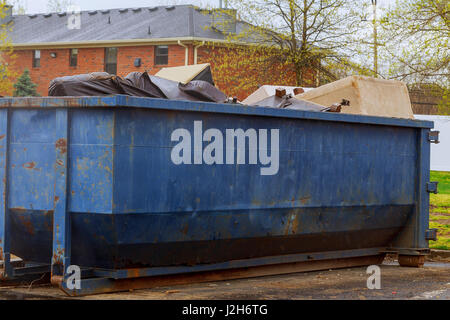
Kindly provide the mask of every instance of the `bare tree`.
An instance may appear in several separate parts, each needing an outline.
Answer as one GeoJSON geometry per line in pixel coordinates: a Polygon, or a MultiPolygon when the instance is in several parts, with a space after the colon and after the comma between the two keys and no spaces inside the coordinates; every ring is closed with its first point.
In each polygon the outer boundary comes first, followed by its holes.
{"type": "Polygon", "coordinates": [[[13,14],[18,15],[22,15],[26,13],[27,6],[24,0],[9,0],[8,3],[13,6],[13,14]]]}
{"type": "Polygon", "coordinates": [[[75,4],[74,3],[72,0],[48,0],[47,5],[47,11],[50,12],[63,12],[67,11],[70,6],[75,4]]]}
{"type": "Polygon", "coordinates": [[[368,69],[361,68],[356,60],[352,59],[357,49],[353,44],[358,41],[357,34],[362,27],[361,14],[361,6],[353,1],[343,0],[255,0],[251,1],[237,0],[229,0],[230,5],[238,10],[239,18],[249,22],[248,27],[229,37],[230,42],[247,41],[251,39],[257,47],[264,47],[267,59],[292,66],[296,81],[296,85],[311,85],[316,78],[310,75],[319,73],[328,80],[333,80],[339,77],[342,72],[346,74],[355,70],[359,73],[371,73],[368,69]]]}

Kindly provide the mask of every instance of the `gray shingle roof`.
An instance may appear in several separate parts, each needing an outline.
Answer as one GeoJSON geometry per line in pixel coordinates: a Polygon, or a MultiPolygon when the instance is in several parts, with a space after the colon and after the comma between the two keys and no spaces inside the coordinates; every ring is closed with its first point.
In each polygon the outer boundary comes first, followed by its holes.
{"type": "MultiPolygon", "coordinates": [[[[225,39],[224,33],[206,27],[211,26],[213,18],[212,14],[206,14],[199,9],[191,5],[179,5],[177,6],[168,6],[90,11],[81,11],[81,28],[69,30],[68,25],[68,15],[63,13],[28,15],[19,15],[13,16],[14,26],[10,36],[13,44],[35,44],[52,42],[72,42],[147,39],[173,38],[188,37],[218,39],[225,39]]],[[[237,21],[237,32],[244,27],[244,23],[237,21]]]]}

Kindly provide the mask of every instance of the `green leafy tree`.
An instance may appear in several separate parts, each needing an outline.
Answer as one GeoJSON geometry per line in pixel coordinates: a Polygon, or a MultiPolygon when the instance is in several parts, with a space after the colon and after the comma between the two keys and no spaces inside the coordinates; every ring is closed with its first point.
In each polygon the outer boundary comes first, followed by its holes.
{"type": "Polygon", "coordinates": [[[40,96],[39,95],[36,90],[37,85],[33,83],[29,73],[29,69],[25,69],[23,73],[18,79],[14,86],[15,89],[14,94],[15,98],[16,97],[40,96]]]}
{"type": "Polygon", "coordinates": [[[15,73],[13,68],[14,60],[16,57],[14,54],[12,45],[8,34],[12,31],[13,24],[11,19],[8,19],[8,13],[10,6],[4,0],[0,0],[0,95],[7,95],[12,89],[12,84],[11,79],[15,77],[15,73]]]}
{"type": "Polygon", "coordinates": [[[388,74],[389,77],[412,83],[438,83],[448,87],[449,83],[449,75],[450,55],[449,51],[450,27],[450,1],[446,0],[397,0],[395,4],[380,21],[385,37],[388,56],[385,58],[391,60],[391,67],[388,74]]]}
{"type": "Polygon", "coordinates": [[[390,67],[385,77],[404,81],[413,86],[426,87],[439,87],[436,93],[441,100],[438,105],[439,114],[450,114],[450,101],[449,96],[450,88],[449,71],[450,61],[450,1],[446,0],[397,0],[394,5],[381,20],[385,41],[386,60],[390,61],[390,67]]]}

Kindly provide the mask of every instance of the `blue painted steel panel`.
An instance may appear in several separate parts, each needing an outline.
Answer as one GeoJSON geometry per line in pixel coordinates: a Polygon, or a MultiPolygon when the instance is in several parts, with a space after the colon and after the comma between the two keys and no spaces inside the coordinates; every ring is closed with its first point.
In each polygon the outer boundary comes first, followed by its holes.
{"type": "Polygon", "coordinates": [[[81,98],[32,98],[0,99],[0,175],[4,178],[0,188],[4,195],[0,208],[0,248],[31,261],[53,264],[54,278],[63,276],[67,264],[74,263],[84,267],[112,269],[217,263],[238,259],[253,259],[272,256],[380,248],[426,250],[425,232],[428,227],[428,195],[424,186],[429,178],[429,143],[425,137],[434,124],[426,121],[250,107],[216,104],[116,96],[81,98]],[[231,130],[241,129],[251,138],[244,138],[245,147],[241,149],[237,139],[232,146],[226,134],[231,130]],[[186,150],[174,154],[181,141],[173,132],[186,134],[186,150]],[[177,156],[192,164],[177,164],[177,156]],[[214,152],[205,152],[214,143],[214,152]],[[255,139],[256,145],[249,146],[250,139],[255,139]],[[203,135],[207,132],[214,136],[210,139],[203,135]],[[215,157],[217,163],[205,164],[215,157]],[[273,162],[263,162],[270,155],[273,162]],[[262,143],[267,135],[267,146],[262,143]]]}
{"type": "Polygon", "coordinates": [[[54,178],[53,169],[55,153],[55,112],[50,110],[15,110],[11,115],[10,121],[11,125],[11,135],[9,157],[9,170],[10,181],[9,206],[13,208],[42,210],[53,210],[54,186],[54,178]]]}
{"type": "Polygon", "coordinates": [[[197,113],[156,111],[150,113],[143,110],[121,110],[116,112],[116,164],[115,179],[120,182],[115,186],[115,213],[140,212],[161,212],[219,210],[278,208],[369,205],[390,204],[412,204],[414,200],[414,187],[417,138],[414,129],[360,125],[344,126],[340,124],[306,120],[301,122],[285,119],[247,118],[242,116],[195,114],[197,113]],[[179,128],[185,128],[193,132],[193,122],[203,119],[204,132],[209,128],[216,128],[224,132],[228,128],[280,129],[280,163],[282,167],[275,176],[260,176],[260,166],[250,165],[175,165],[170,160],[171,149],[176,143],[170,141],[170,133],[179,128]],[[158,183],[147,183],[152,180],[158,183]],[[145,189],[140,187],[147,184],[145,189]]]}
{"type": "Polygon", "coordinates": [[[95,109],[88,110],[78,109],[71,112],[71,117],[69,151],[71,157],[69,163],[70,180],[69,205],[69,210],[73,212],[112,213],[113,175],[113,165],[114,113],[103,110],[95,109]]]}

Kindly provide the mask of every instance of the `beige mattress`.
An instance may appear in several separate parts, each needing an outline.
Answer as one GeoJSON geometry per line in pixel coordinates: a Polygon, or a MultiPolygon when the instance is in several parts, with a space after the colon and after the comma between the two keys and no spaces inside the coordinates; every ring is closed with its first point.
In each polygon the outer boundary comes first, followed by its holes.
{"type": "Polygon", "coordinates": [[[295,97],[314,102],[328,107],[334,103],[338,103],[345,99],[350,101],[350,106],[346,106],[342,108],[342,113],[356,114],[376,116],[392,117],[413,119],[413,113],[407,87],[403,82],[391,80],[387,80],[360,76],[352,76],[330,83],[298,95],[295,97]]]}
{"type": "Polygon", "coordinates": [[[174,67],[169,67],[163,68],[157,73],[154,75],[166,79],[178,82],[185,84],[189,82],[193,79],[200,73],[211,65],[207,63],[205,64],[200,64],[184,66],[174,67]]]}

